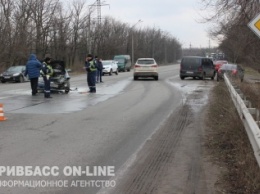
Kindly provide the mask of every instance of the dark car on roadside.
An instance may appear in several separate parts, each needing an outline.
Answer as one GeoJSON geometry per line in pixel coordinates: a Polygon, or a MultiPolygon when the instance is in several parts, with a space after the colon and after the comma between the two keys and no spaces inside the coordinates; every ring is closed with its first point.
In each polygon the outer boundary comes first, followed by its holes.
{"type": "Polygon", "coordinates": [[[206,78],[210,78],[213,80],[215,76],[215,68],[213,62],[210,58],[198,56],[187,56],[182,58],[180,66],[180,77],[182,80],[187,77],[191,77],[194,79],[198,78],[202,80],[203,80],[206,78]]]}
{"type": "Polygon", "coordinates": [[[217,81],[223,80],[224,78],[224,74],[225,74],[232,78],[239,78],[241,81],[242,82],[244,78],[244,69],[240,66],[236,64],[224,64],[218,69],[217,74],[217,81]]]}
{"type": "Polygon", "coordinates": [[[1,74],[0,75],[0,79],[2,83],[9,82],[21,82],[28,81],[28,77],[24,75],[26,66],[12,66],[10,67],[5,71],[1,74]]]}

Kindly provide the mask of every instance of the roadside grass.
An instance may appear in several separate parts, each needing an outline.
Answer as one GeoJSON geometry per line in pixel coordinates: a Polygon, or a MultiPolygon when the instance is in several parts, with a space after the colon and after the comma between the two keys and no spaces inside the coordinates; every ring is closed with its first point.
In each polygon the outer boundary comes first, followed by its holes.
{"type": "Polygon", "coordinates": [[[216,183],[216,187],[223,193],[234,194],[255,194],[260,193],[260,169],[257,163],[246,132],[234,106],[226,86],[224,82],[220,82],[213,90],[211,96],[209,104],[207,123],[206,147],[212,162],[216,164],[220,167],[221,171],[218,183],[216,183]]]}
{"type": "Polygon", "coordinates": [[[260,109],[260,83],[256,84],[254,84],[246,82],[241,82],[243,83],[240,83],[239,87],[244,95],[245,95],[248,100],[252,103],[252,107],[255,108],[256,108],[260,109]]]}
{"type": "Polygon", "coordinates": [[[254,76],[259,76],[259,74],[260,72],[259,72],[256,70],[250,67],[244,66],[243,67],[245,71],[245,75],[246,74],[254,76]]]}

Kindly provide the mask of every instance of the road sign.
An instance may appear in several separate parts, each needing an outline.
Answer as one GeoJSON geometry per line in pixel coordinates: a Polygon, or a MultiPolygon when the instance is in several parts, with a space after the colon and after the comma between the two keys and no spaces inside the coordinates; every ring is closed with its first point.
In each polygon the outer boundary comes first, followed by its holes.
{"type": "Polygon", "coordinates": [[[256,35],[259,36],[260,39],[260,14],[258,14],[253,20],[248,23],[248,27],[254,32],[255,32],[256,35]]]}

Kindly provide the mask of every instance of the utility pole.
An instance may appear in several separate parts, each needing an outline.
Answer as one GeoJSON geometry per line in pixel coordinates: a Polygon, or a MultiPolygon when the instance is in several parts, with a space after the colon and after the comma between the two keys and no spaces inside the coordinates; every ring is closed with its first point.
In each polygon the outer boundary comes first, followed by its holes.
{"type": "Polygon", "coordinates": [[[209,38],[209,53],[211,53],[211,43],[209,38]]]}
{"type": "Polygon", "coordinates": [[[97,12],[98,27],[99,26],[101,25],[101,18],[102,20],[101,13],[101,6],[111,6],[109,4],[105,4],[100,2],[100,0],[96,0],[97,12]]]}
{"type": "Polygon", "coordinates": [[[134,63],[134,43],[133,30],[136,25],[141,22],[143,21],[139,19],[137,23],[136,23],[131,27],[132,39],[132,66],[134,63]]]}
{"type": "MultiPolygon", "coordinates": [[[[96,0],[92,5],[89,6],[91,7],[95,6],[97,11],[97,18],[96,16],[97,21],[95,27],[96,29],[101,28],[101,18],[102,20],[101,11],[101,7],[104,6],[109,6],[109,4],[105,4],[100,2],[100,0],[96,0]]],[[[96,36],[97,35],[95,38],[99,39],[100,37],[100,30],[97,30],[96,36]]],[[[96,48],[96,53],[98,50],[98,48],[96,48]]]]}
{"type": "Polygon", "coordinates": [[[111,6],[109,4],[105,4],[100,2],[100,0],[96,0],[92,5],[88,5],[91,7],[94,7],[92,6],[96,7],[97,13],[97,18],[96,16],[98,26],[101,25],[101,18],[102,20],[101,11],[101,7],[104,6],[111,6]]]}

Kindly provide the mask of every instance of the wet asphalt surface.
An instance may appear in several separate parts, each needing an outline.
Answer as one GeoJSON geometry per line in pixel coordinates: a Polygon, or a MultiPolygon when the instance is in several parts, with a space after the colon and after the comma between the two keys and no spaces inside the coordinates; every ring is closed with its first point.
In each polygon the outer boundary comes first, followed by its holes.
{"type": "MultiPolygon", "coordinates": [[[[137,154],[156,131],[165,124],[170,115],[176,111],[181,106],[188,103],[194,112],[199,112],[201,106],[205,105],[208,97],[207,92],[197,99],[189,100],[190,95],[204,91],[209,91],[214,84],[210,79],[205,81],[188,79],[180,80],[178,76],[179,65],[160,67],[159,81],[145,79],[133,81],[131,72],[118,73],[120,75],[103,76],[104,83],[97,84],[97,94],[87,94],[86,75],[71,76],[71,91],[68,95],[62,92],[55,92],[52,99],[44,99],[43,94],[35,96],[30,96],[29,82],[23,83],[9,83],[0,85],[0,101],[4,106],[4,112],[8,120],[0,123],[0,164],[4,166],[58,166],[60,171],[66,166],[115,166],[116,176],[110,177],[66,176],[61,171],[59,176],[24,176],[20,177],[16,176],[2,176],[1,180],[66,180],[70,182],[74,180],[117,180],[129,174],[129,168],[137,159],[137,154]]],[[[34,193],[46,193],[75,194],[85,193],[89,194],[96,193],[108,193],[108,189],[102,189],[96,186],[80,186],[72,187],[42,187],[38,188],[18,187],[0,187],[0,193],[34,193]]]]}

